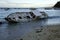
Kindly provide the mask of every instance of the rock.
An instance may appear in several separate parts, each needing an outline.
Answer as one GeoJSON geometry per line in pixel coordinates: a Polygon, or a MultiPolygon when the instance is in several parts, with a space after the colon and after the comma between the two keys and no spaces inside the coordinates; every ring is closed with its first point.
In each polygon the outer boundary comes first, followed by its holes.
{"type": "Polygon", "coordinates": [[[56,8],[60,8],[60,1],[58,2],[53,6],[56,8]]]}
{"type": "Polygon", "coordinates": [[[4,8],[5,11],[7,11],[11,8],[4,8]]]}
{"type": "Polygon", "coordinates": [[[24,39],[19,39],[22,40],[24,39]]]}
{"type": "Polygon", "coordinates": [[[38,33],[42,32],[43,29],[42,28],[37,30],[36,29],[36,33],[38,33]]]}
{"type": "Polygon", "coordinates": [[[36,10],[36,8],[30,8],[30,10],[36,10]]]}
{"type": "Polygon", "coordinates": [[[0,22],[1,25],[3,23],[1,22],[0,22]]]}

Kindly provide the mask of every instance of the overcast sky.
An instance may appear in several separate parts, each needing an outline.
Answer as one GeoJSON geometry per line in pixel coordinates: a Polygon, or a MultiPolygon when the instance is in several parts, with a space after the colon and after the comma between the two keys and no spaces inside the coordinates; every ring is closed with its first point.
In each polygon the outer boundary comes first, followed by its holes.
{"type": "Polygon", "coordinates": [[[36,7],[34,6],[38,7],[49,6],[54,6],[52,5],[56,4],[57,1],[60,1],[60,0],[0,0],[0,7],[11,7],[9,6],[15,7],[13,6],[20,7],[36,7]]]}

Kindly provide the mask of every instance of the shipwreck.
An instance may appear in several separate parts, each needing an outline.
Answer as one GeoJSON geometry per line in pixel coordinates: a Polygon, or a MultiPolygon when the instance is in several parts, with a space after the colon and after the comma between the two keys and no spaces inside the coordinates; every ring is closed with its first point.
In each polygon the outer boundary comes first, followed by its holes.
{"type": "Polygon", "coordinates": [[[39,19],[43,18],[47,18],[49,16],[44,12],[40,12],[36,10],[34,10],[30,12],[16,12],[8,15],[5,19],[6,21],[11,22],[15,22],[13,23],[20,22],[26,22],[34,20],[37,20],[37,17],[39,19]]]}

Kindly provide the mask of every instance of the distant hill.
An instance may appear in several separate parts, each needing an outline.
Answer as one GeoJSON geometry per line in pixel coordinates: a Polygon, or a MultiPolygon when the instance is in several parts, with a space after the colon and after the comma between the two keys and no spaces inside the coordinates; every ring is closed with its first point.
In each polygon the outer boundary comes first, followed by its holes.
{"type": "Polygon", "coordinates": [[[58,2],[53,6],[56,8],[60,8],[60,1],[58,2]]]}

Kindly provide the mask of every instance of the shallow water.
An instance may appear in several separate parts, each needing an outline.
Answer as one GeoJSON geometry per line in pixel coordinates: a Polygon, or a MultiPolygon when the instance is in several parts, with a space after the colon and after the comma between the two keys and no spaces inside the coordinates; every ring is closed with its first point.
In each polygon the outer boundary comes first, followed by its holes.
{"type": "MultiPolygon", "coordinates": [[[[6,11],[7,10],[1,9],[0,10],[0,18],[5,18],[6,17],[10,14],[17,12],[29,12],[33,10],[27,9],[10,9],[6,11]]],[[[39,11],[43,11],[48,14],[49,17],[56,16],[60,16],[60,10],[57,10],[53,9],[47,10],[43,8],[41,9],[36,9],[39,11]]]]}
{"type": "Polygon", "coordinates": [[[49,19],[44,19],[36,21],[27,22],[23,23],[19,23],[15,24],[16,23],[8,24],[6,23],[0,24],[0,40],[14,40],[18,38],[19,38],[27,33],[32,31],[36,28],[40,28],[42,25],[44,27],[46,25],[55,25],[60,24],[60,18],[51,18],[53,19],[49,18],[51,19],[47,18],[49,19]]]}
{"type": "MultiPolygon", "coordinates": [[[[59,14],[60,11],[59,10],[55,10],[51,11],[52,10],[46,10],[46,13],[48,13],[50,17],[46,19],[36,20],[37,21],[26,22],[22,23],[22,22],[16,24],[14,23],[10,24],[6,22],[2,24],[0,24],[0,40],[17,40],[15,39],[19,38],[29,32],[30,32],[36,28],[40,28],[42,25],[44,27],[46,25],[55,25],[60,24],[60,12],[59,14]]],[[[8,15],[6,15],[4,16],[4,14],[0,14],[0,17],[3,18],[4,17],[8,15]],[[2,15],[3,15],[3,16],[2,16],[2,15]]]]}

